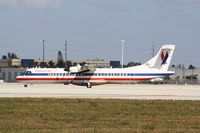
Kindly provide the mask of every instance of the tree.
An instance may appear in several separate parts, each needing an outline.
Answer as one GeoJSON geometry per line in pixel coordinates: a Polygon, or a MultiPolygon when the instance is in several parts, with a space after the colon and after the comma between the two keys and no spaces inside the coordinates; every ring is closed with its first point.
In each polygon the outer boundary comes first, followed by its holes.
{"type": "Polygon", "coordinates": [[[189,75],[185,77],[187,78],[185,79],[198,79],[198,75],[189,75]]]}
{"type": "Polygon", "coordinates": [[[171,67],[175,67],[174,63],[171,67]]]}
{"type": "Polygon", "coordinates": [[[38,67],[39,66],[38,62],[33,62],[33,66],[32,64],[33,67],[38,67]]]}
{"type": "Polygon", "coordinates": [[[11,59],[11,53],[7,53],[7,58],[10,59],[11,59]]]}
{"type": "Polygon", "coordinates": [[[141,65],[141,63],[137,62],[130,62],[124,67],[129,67],[141,65]]]}
{"type": "Polygon", "coordinates": [[[41,62],[40,65],[40,67],[44,68],[49,66],[47,64],[46,62],[41,62]]]}
{"type": "Polygon", "coordinates": [[[83,66],[87,63],[85,62],[80,63],[81,66],[83,66]]]}
{"type": "Polygon", "coordinates": [[[73,62],[73,66],[77,66],[77,65],[76,61],[74,64],[73,62]]]}
{"type": "Polygon", "coordinates": [[[3,54],[2,59],[7,59],[7,57],[8,56],[4,55],[3,54]]]}
{"type": "Polygon", "coordinates": [[[180,68],[184,69],[185,67],[185,66],[180,64],[176,66],[178,67],[176,68],[180,68]]]}
{"type": "Polygon", "coordinates": [[[4,55],[3,54],[2,59],[18,59],[17,55],[14,53],[8,52],[6,57],[6,55],[4,55]]]}
{"type": "Polygon", "coordinates": [[[57,65],[56,63],[56,67],[61,68],[65,68],[65,64],[63,60],[58,60],[57,65]]]}
{"type": "Polygon", "coordinates": [[[55,68],[55,64],[52,60],[48,62],[48,67],[51,68],[55,68]]]}
{"type": "Polygon", "coordinates": [[[195,66],[191,65],[190,64],[188,68],[191,69],[195,69],[195,66]]]}

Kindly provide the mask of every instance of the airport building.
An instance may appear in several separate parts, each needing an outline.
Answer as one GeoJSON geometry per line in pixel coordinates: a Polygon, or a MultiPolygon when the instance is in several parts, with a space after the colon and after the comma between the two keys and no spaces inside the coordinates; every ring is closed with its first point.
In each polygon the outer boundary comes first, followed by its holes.
{"type": "MultiPolygon", "coordinates": [[[[37,63],[39,64],[43,62],[43,61],[44,60],[38,59],[1,59],[0,62],[0,68],[11,68],[24,67],[22,68],[30,67],[34,64],[32,63],[37,63]]],[[[69,60],[72,64],[73,65],[85,63],[85,64],[89,64],[98,68],[104,68],[115,67],[119,67],[120,65],[120,61],[112,61],[96,60],[69,60]]],[[[57,63],[57,60],[45,60],[44,61],[44,62],[48,64],[51,61],[55,64],[57,63]]]]}
{"type": "Polygon", "coordinates": [[[1,59],[0,62],[0,68],[4,68],[13,67],[17,67],[21,66],[21,59],[1,59]]]}
{"type": "Polygon", "coordinates": [[[25,68],[2,68],[1,71],[1,79],[6,82],[16,82],[16,77],[22,73],[27,69],[25,68]]]}
{"type": "Polygon", "coordinates": [[[174,71],[175,73],[176,74],[169,77],[174,81],[175,81],[176,84],[200,84],[200,68],[193,69],[189,69],[176,67],[170,67],[169,69],[170,71],[174,71]]]}

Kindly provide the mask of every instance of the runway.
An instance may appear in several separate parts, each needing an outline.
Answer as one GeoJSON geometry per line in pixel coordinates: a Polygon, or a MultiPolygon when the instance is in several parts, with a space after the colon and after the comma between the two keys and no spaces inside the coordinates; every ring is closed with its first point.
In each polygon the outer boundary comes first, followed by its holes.
{"type": "Polygon", "coordinates": [[[196,85],[141,85],[109,85],[93,86],[92,88],[88,88],[81,86],[68,85],[56,84],[38,84],[30,85],[26,88],[22,85],[24,84],[8,83],[3,83],[5,84],[0,84],[0,97],[5,97],[9,98],[18,97],[43,98],[95,98],[118,99],[150,99],[173,100],[200,100],[200,86],[196,85]]]}

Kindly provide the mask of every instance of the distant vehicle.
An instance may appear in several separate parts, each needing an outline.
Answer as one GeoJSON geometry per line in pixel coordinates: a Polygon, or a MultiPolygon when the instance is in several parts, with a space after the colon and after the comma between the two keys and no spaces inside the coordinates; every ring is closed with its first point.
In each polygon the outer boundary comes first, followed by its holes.
{"type": "Polygon", "coordinates": [[[88,65],[81,66],[79,65],[71,67],[68,71],[64,68],[31,68],[26,70],[22,75],[18,76],[17,76],[16,80],[25,84],[24,86],[27,87],[28,84],[37,83],[51,83],[55,84],[56,83],[67,84],[71,84],[85,86],[89,88],[90,88],[94,85],[109,84],[122,84],[133,83],[146,80],[150,80],[155,81],[165,76],[173,75],[175,73],[172,71],[168,71],[168,69],[175,47],[175,45],[163,45],[157,54],[157,55],[147,62],[141,65],[132,67],[124,68],[96,68],[92,66],[88,65]]]}

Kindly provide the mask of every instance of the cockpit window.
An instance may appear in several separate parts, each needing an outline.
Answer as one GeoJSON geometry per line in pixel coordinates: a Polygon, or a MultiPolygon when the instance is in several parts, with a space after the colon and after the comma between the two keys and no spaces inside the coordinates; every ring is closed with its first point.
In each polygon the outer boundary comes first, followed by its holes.
{"type": "Polygon", "coordinates": [[[31,74],[31,71],[26,71],[25,74],[31,74]]]}

